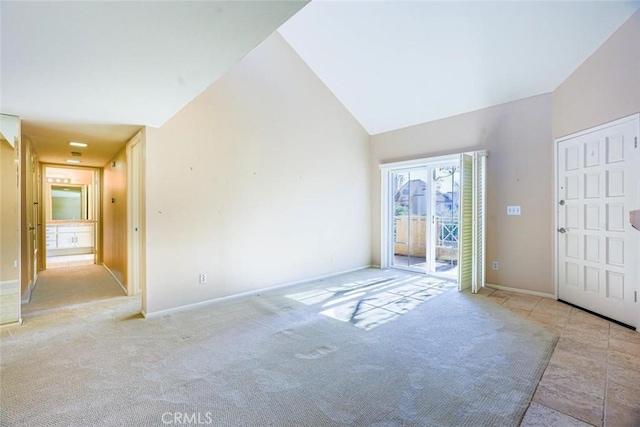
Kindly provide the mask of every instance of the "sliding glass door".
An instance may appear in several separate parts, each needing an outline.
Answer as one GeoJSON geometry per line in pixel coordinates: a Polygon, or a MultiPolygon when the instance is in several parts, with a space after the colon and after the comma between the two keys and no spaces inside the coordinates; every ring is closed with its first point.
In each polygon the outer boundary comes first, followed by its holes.
{"type": "Polygon", "coordinates": [[[446,275],[453,278],[457,277],[458,246],[458,224],[460,201],[460,169],[458,161],[402,170],[392,171],[391,176],[392,217],[390,234],[392,258],[390,266],[416,271],[446,275]]]}
{"type": "Polygon", "coordinates": [[[484,283],[484,273],[485,169],[486,152],[482,151],[381,165],[383,198],[382,215],[382,231],[381,266],[406,269],[458,280],[462,290],[469,286],[475,293],[484,283]]]}

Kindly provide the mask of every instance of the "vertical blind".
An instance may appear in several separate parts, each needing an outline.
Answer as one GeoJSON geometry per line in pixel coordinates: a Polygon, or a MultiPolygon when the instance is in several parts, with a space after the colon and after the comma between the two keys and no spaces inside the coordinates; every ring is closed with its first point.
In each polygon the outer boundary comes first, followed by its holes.
{"type": "Polygon", "coordinates": [[[460,291],[470,288],[473,293],[477,293],[485,284],[485,245],[486,205],[486,153],[474,153],[472,154],[461,154],[460,160],[461,170],[461,190],[460,225],[458,278],[460,291]]]}

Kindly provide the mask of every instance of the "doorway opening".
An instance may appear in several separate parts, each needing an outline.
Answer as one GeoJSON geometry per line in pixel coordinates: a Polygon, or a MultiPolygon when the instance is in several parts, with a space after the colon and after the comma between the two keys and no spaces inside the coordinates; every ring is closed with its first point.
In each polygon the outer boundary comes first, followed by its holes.
{"type": "Polygon", "coordinates": [[[427,273],[435,273],[452,278],[457,278],[459,214],[460,202],[460,167],[458,161],[444,164],[425,166],[391,172],[391,178],[394,208],[392,225],[393,247],[392,267],[427,273]]]}
{"type": "Polygon", "coordinates": [[[97,264],[97,238],[99,214],[98,201],[98,171],[92,168],[66,167],[43,165],[43,195],[45,231],[44,242],[44,269],[97,264]]]}
{"type": "Polygon", "coordinates": [[[485,220],[486,151],[459,154],[380,165],[382,173],[382,194],[381,267],[401,269],[457,281],[459,290],[471,289],[474,293],[484,286],[485,278],[484,234],[485,220]]]}

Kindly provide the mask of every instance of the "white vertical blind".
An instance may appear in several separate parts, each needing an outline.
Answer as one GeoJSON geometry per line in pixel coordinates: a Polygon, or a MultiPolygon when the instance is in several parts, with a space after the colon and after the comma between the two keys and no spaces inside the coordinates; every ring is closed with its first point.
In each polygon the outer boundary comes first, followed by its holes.
{"type": "Polygon", "coordinates": [[[485,246],[486,210],[486,155],[482,154],[474,153],[474,160],[473,164],[474,168],[474,179],[473,188],[474,192],[473,203],[474,216],[473,233],[474,238],[473,271],[472,292],[477,293],[485,284],[486,279],[485,246]]]}
{"type": "Polygon", "coordinates": [[[459,290],[464,290],[472,287],[472,283],[474,278],[473,262],[474,246],[474,229],[473,224],[474,220],[473,215],[474,211],[473,194],[473,176],[473,155],[461,154],[460,161],[460,171],[461,175],[460,184],[460,200],[459,245],[458,282],[459,290]]]}

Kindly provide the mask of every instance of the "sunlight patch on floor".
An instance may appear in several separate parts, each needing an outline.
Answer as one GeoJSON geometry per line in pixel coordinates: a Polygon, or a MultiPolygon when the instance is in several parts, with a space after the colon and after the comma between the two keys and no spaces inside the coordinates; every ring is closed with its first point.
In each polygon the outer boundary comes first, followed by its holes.
{"type": "Polygon", "coordinates": [[[436,278],[416,276],[406,276],[376,277],[368,280],[349,282],[339,286],[314,289],[294,294],[287,295],[287,297],[309,306],[314,305],[319,305],[320,314],[324,315],[343,322],[348,322],[363,330],[370,330],[385,323],[398,318],[416,308],[426,301],[441,294],[447,290],[457,288],[457,283],[436,278]]]}

